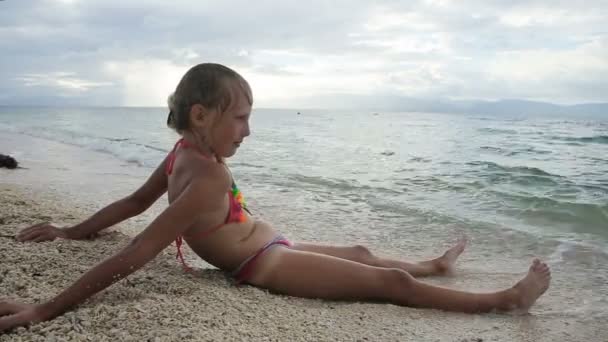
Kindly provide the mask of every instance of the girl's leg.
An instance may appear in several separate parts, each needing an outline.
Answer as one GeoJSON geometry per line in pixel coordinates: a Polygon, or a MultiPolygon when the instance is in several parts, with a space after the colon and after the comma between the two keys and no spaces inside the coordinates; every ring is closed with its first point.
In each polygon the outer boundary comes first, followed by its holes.
{"type": "Polygon", "coordinates": [[[396,268],[401,269],[409,273],[415,277],[419,277],[441,275],[452,275],[454,263],[463,251],[466,245],[466,239],[460,239],[458,243],[449,249],[440,257],[430,260],[418,262],[408,262],[379,257],[370,252],[366,247],[359,245],[348,247],[338,246],[320,245],[308,243],[295,243],[292,249],[328,255],[361,263],[372,266],[387,268],[396,268]]]}
{"type": "Polygon", "coordinates": [[[248,283],[276,292],[299,297],[318,298],[337,300],[383,300],[399,305],[431,308],[462,312],[487,312],[493,310],[507,311],[516,310],[527,311],[537,298],[545,292],[550,283],[550,272],[547,265],[535,259],[526,276],[511,288],[491,293],[473,293],[460,291],[429,285],[416,280],[408,273],[400,269],[375,267],[352,261],[321,254],[306,252],[281,247],[277,247],[267,252],[256,267],[256,272],[248,283]]]}

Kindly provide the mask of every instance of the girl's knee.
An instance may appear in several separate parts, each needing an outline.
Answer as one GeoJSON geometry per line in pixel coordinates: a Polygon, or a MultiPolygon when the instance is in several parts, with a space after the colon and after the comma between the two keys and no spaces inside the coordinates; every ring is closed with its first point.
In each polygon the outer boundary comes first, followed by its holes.
{"type": "Polygon", "coordinates": [[[396,268],[387,268],[383,270],[383,280],[386,287],[390,291],[396,291],[400,292],[407,291],[409,287],[411,287],[415,281],[414,277],[407,272],[403,270],[396,268]]]}

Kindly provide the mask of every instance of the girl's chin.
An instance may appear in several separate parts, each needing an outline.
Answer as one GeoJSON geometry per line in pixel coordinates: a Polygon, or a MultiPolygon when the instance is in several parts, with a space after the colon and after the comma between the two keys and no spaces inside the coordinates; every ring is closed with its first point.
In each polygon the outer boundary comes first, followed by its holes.
{"type": "Polygon", "coordinates": [[[223,151],[222,150],[221,156],[225,158],[231,157],[232,156],[236,154],[238,147],[239,146],[233,145],[232,144],[231,148],[227,149],[223,151]]]}

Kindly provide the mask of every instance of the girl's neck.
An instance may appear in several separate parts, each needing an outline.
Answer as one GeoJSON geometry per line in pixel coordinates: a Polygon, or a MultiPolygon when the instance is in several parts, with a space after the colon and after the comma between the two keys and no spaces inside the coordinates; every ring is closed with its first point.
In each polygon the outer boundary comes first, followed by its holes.
{"type": "Polygon", "coordinates": [[[210,145],[205,142],[202,138],[195,134],[191,132],[184,132],[182,135],[183,140],[190,146],[194,148],[201,154],[206,157],[215,159],[219,160],[220,159],[217,155],[213,150],[210,145]]]}

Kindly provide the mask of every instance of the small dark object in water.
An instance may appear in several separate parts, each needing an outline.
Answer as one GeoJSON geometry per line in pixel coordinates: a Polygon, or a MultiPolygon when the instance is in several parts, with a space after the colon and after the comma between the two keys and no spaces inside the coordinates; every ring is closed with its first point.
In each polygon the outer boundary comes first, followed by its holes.
{"type": "Polygon", "coordinates": [[[9,169],[14,169],[18,167],[18,162],[13,158],[11,156],[5,155],[0,154],[0,167],[5,167],[9,169]]]}
{"type": "Polygon", "coordinates": [[[301,115],[301,114],[298,110],[297,115],[301,115]]]}

